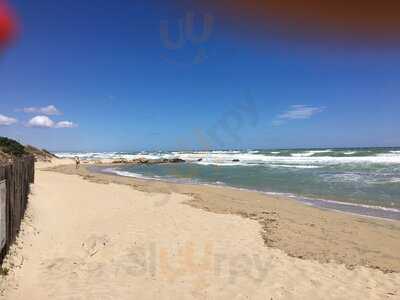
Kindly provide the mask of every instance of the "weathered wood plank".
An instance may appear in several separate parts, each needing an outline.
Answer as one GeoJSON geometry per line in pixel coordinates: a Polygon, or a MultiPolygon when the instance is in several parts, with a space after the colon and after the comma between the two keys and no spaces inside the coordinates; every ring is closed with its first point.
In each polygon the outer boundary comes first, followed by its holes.
{"type": "Polygon", "coordinates": [[[17,159],[10,163],[4,165],[0,165],[0,181],[6,180],[6,212],[5,210],[6,220],[5,224],[6,228],[6,244],[0,251],[0,263],[2,262],[10,246],[14,241],[19,232],[20,225],[26,209],[30,190],[30,184],[34,182],[34,157],[25,157],[23,158],[17,159]]]}

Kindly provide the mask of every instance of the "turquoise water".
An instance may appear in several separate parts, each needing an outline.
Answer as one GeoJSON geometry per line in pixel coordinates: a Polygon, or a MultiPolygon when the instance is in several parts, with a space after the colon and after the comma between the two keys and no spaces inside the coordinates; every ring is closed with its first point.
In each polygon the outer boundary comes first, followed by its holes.
{"type": "MultiPolygon", "coordinates": [[[[280,194],[295,198],[311,205],[387,218],[400,219],[400,148],[357,148],[353,149],[317,149],[225,151],[134,153],[114,153],[114,157],[137,158],[135,157],[161,158],[180,157],[188,162],[181,164],[149,165],[136,165],[126,166],[105,170],[124,176],[197,183],[224,185],[270,193],[280,194]]],[[[96,157],[102,154],[89,154],[96,157]]]]}

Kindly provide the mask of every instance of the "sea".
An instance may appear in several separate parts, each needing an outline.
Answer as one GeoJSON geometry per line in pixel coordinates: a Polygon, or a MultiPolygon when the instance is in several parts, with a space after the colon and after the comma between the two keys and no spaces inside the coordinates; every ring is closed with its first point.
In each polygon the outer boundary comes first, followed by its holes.
{"type": "Polygon", "coordinates": [[[120,152],[60,152],[54,153],[60,157],[79,157],[83,160],[114,159],[118,158],[133,159],[142,157],[149,159],[172,158],[182,158],[186,163],[151,165],[130,165],[102,168],[101,172],[113,173],[117,175],[144,179],[161,180],[184,183],[228,186],[240,189],[253,190],[272,195],[292,198],[312,206],[378,218],[400,220],[400,148],[331,148],[327,149],[269,149],[196,151],[120,152]]]}

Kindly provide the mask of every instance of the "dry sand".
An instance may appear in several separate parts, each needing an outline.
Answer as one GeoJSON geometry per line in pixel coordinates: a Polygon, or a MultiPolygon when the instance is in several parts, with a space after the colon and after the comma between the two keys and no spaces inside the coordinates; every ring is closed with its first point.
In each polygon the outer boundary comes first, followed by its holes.
{"type": "MultiPolygon", "coordinates": [[[[162,205],[170,200],[170,194],[183,194],[191,198],[185,203],[211,212],[225,214],[235,214],[258,221],[262,227],[260,231],[266,245],[280,249],[291,256],[323,262],[333,261],[344,264],[350,268],[357,266],[365,266],[379,269],[385,272],[400,272],[400,222],[396,221],[382,220],[330,211],[307,206],[292,199],[269,196],[262,193],[247,191],[224,187],[199,185],[177,184],[154,180],[143,180],[100,173],[93,173],[86,167],[76,170],[72,165],[65,165],[50,169],[67,174],[78,174],[90,181],[100,183],[116,183],[128,185],[139,191],[163,193],[166,194],[159,205],[162,205]]],[[[110,167],[103,164],[102,168],[110,167]]]]}
{"type": "MultiPolygon", "coordinates": [[[[262,202],[252,194],[237,194],[235,190],[204,187],[178,186],[162,183],[131,181],[129,185],[112,183],[104,184],[117,179],[87,173],[83,174],[89,181],[78,176],[38,170],[26,217],[19,238],[5,264],[10,270],[8,276],[1,278],[2,298],[7,299],[385,299],[400,299],[400,275],[357,265],[351,270],[343,264],[292,257],[276,240],[274,247],[265,246],[265,240],[274,240],[285,233],[295,242],[300,240],[297,235],[303,236],[305,240],[298,248],[307,247],[306,243],[319,244],[321,237],[319,231],[307,230],[324,224],[326,244],[321,247],[313,245],[314,252],[326,249],[328,257],[333,254],[326,248],[335,243],[332,239],[339,238],[338,244],[349,239],[349,248],[342,249],[340,257],[352,252],[351,244],[369,247],[368,253],[360,252],[375,258],[375,263],[381,263],[376,257],[391,255],[382,259],[383,266],[397,268],[395,255],[399,255],[398,242],[393,244],[391,238],[398,238],[399,224],[328,212],[290,202],[281,205],[278,199],[270,199],[274,204],[262,210],[269,215],[265,220],[255,220],[260,214],[257,202],[262,202]],[[254,215],[247,213],[240,199],[244,195],[249,198],[254,215]],[[357,235],[371,234],[371,239],[379,238],[374,247],[357,235]],[[343,226],[343,222],[349,226],[358,224],[356,228],[346,227],[342,235],[330,227],[343,226]],[[308,216],[289,211],[297,206],[307,208],[308,216]],[[378,244],[393,245],[393,249],[384,249],[378,244]],[[266,221],[270,223],[265,231],[260,224],[266,221]],[[214,211],[218,214],[194,207],[192,205],[214,211]],[[223,203],[213,203],[225,198],[223,203]]],[[[61,171],[75,173],[69,166],[61,166],[61,171]]],[[[80,172],[87,172],[83,167],[80,172]]]]}

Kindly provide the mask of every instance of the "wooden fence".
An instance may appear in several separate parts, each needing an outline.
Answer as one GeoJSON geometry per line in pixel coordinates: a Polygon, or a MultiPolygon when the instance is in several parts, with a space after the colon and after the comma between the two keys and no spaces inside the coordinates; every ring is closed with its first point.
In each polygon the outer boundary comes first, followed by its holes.
{"type": "Polygon", "coordinates": [[[14,241],[19,231],[21,222],[27,206],[28,198],[30,191],[30,184],[34,182],[34,157],[23,157],[15,160],[11,163],[0,165],[0,191],[3,195],[0,194],[0,214],[0,264],[1,264],[11,245],[14,241]]]}

